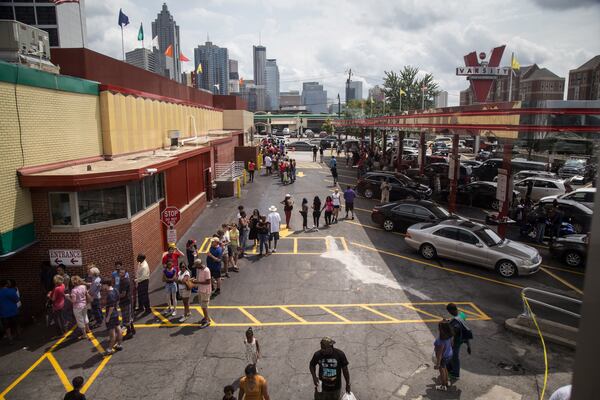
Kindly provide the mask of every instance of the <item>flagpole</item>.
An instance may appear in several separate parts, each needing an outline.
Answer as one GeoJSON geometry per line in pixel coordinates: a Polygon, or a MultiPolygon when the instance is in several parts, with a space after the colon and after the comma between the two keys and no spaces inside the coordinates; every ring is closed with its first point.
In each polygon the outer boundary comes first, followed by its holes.
{"type": "Polygon", "coordinates": [[[511,55],[510,78],[509,76],[509,88],[508,101],[511,102],[512,100],[512,87],[513,69],[514,51],[511,55]]]}
{"type": "Polygon", "coordinates": [[[399,98],[399,113],[401,116],[402,112],[402,106],[401,108],[402,102],[402,89],[400,89],[399,98]]]}
{"type": "Polygon", "coordinates": [[[83,28],[83,23],[81,9],[81,4],[82,3],[78,2],[79,13],[80,23],[81,34],[82,44],[81,48],[85,48],[85,44],[83,28]]]}
{"type": "Polygon", "coordinates": [[[120,25],[121,27],[122,44],[122,60],[125,61],[124,44],[123,27],[123,25],[120,25]]]}

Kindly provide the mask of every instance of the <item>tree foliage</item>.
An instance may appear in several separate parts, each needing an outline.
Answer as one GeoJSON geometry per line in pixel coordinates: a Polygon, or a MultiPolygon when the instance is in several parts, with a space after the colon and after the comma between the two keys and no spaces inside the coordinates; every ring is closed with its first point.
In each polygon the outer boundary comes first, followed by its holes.
{"type": "Polygon", "coordinates": [[[391,107],[392,113],[397,113],[400,108],[400,102],[401,90],[405,93],[402,97],[401,102],[402,111],[421,109],[423,92],[422,87],[426,88],[424,92],[424,103],[425,109],[430,108],[434,106],[434,97],[438,92],[438,84],[435,82],[432,74],[428,73],[419,78],[419,68],[408,65],[403,68],[399,73],[392,71],[384,71],[385,75],[383,86],[383,90],[388,101],[385,108],[391,107]]]}
{"type": "Polygon", "coordinates": [[[334,134],[333,133],[335,130],[335,128],[331,119],[329,118],[328,117],[322,125],[321,129],[326,132],[327,132],[328,135],[334,134]]]}

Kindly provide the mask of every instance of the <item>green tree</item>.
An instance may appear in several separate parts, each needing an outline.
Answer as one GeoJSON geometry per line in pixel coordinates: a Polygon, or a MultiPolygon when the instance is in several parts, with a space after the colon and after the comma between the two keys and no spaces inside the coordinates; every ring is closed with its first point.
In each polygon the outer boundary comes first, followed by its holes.
{"type": "Polygon", "coordinates": [[[328,135],[332,135],[335,130],[335,128],[331,119],[329,118],[328,117],[322,125],[321,129],[326,132],[327,132],[328,135]]]}
{"type": "Polygon", "coordinates": [[[425,74],[422,78],[419,78],[419,68],[407,65],[398,73],[391,71],[384,71],[385,75],[383,86],[383,91],[389,103],[385,106],[389,106],[392,113],[397,113],[400,108],[400,102],[401,102],[402,111],[421,109],[423,92],[421,88],[425,87],[424,96],[424,103],[425,109],[430,108],[434,106],[434,97],[438,92],[438,85],[434,80],[433,75],[429,73],[425,74]]]}

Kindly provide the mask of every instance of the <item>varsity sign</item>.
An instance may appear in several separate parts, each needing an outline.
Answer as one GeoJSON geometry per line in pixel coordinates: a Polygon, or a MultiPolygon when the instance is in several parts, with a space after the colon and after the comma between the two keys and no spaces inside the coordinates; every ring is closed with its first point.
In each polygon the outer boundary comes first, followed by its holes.
{"type": "Polygon", "coordinates": [[[481,76],[505,76],[509,75],[511,67],[497,67],[481,66],[479,67],[460,67],[456,68],[456,76],[474,76],[476,77],[481,76]]]}
{"type": "Polygon", "coordinates": [[[456,68],[456,74],[460,76],[467,76],[474,96],[475,102],[480,103],[486,102],[489,92],[494,81],[498,76],[508,75],[510,72],[510,67],[499,67],[499,66],[505,47],[504,45],[492,49],[489,59],[486,54],[482,52],[478,55],[475,51],[464,56],[465,66],[456,68]]]}

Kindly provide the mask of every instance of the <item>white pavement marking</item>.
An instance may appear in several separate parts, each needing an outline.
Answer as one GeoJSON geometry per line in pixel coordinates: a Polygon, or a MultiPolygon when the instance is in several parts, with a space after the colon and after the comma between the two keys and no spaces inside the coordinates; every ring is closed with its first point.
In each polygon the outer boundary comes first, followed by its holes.
{"type": "Polygon", "coordinates": [[[494,385],[488,392],[476,398],[475,400],[522,400],[523,396],[507,388],[498,385],[494,385]]]}
{"type": "Polygon", "coordinates": [[[406,385],[402,385],[394,394],[395,396],[400,397],[405,397],[408,392],[410,388],[410,386],[406,385]]]}
{"type": "Polygon", "coordinates": [[[431,300],[431,298],[418,290],[408,287],[401,286],[398,282],[389,278],[381,273],[376,271],[376,267],[367,265],[353,252],[349,250],[339,249],[335,239],[331,236],[326,236],[328,251],[322,254],[321,257],[336,260],[343,264],[349,273],[351,279],[362,282],[364,284],[374,284],[384,286],[392,289],[405,291],[423,300],[431,300]]]}

